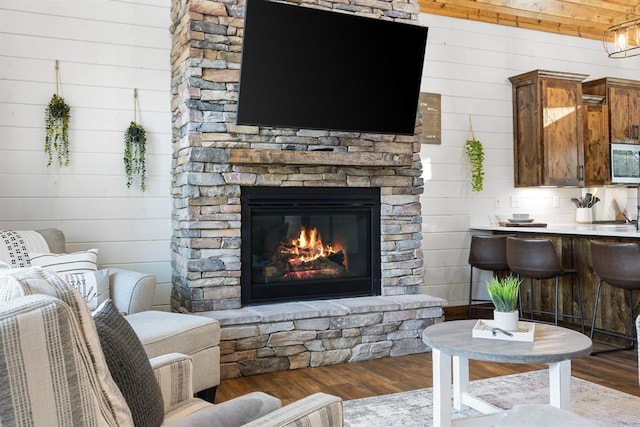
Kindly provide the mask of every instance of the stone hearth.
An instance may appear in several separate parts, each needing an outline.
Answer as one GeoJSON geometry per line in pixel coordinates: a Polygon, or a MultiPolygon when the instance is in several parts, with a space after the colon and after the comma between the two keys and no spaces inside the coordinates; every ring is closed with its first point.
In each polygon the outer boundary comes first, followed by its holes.
{"type": "MultiPolygon", "coordinates": [[[[433,320],[426,320],[426,312],[432,319],[441,317],[442,300],[433,299],[424,307],[424,289],[420,195],[423,191],[419,136],[421,120],[416,119],[416,136],[405,136],[235,125],[244,23],[244,0],[172,0],[173,44],[171,53],[173,132],[172,193],[174,197],[172,251],[172,310],[214,316],[222,321],[225,359],[236,367],[227,367],[230,376],[244,371],[260,372],[246,366],[277,365],[289,357],[288,369],[306,365],[300,361],[309,357],[308,366],[360,359],[367,352],[372,358],[394,353],[391,337],[408,336],[409,325],[422,327],[433,320]],[[267,309],[256,307],[241,308],[241,215],[240,190],[247,186],[302,187],[379,187],[381,196],[380,228],[381,276],[381,294],[390,308],[383,310],[364,299],[355,313],[337,303],[328,311],[308,307],[297,312],[301,317],[279,320],[269,316],[262,318],[247,314],[267,309]],[[339,356],[312,356],[321,341],[324,351],[334,351],[349,347],[350,355],[338,351],[339,356]],[[393,297],[412,297],[420,309],[404,308],[393,297]],[[297,344],[271,345],[280,338],[297,344]],[[274,360],[255,362],[239,362],[261,358],[274,360]],[[300,339],[290,336],[304,330],[300,339]]],[[[419,7],[415,0],[309,0],[299,5],[410,23],[417,23],[419,7]]],[[[393,82],[381,82],[373,91],[393,90],[393,82]]],[[[316,302],[325,308],[333,302],[316,302]]],[[[416,345],[412,351],[425,351],[416,345]]],[[[391,104],[379,108],[395,108],[391,104]]]]}
{"type": "Polygon", "coordinates": [[[442,320],[442,307],[444,300],[426,295],[400,295],[341,299],[326,301],[310,301],[253,306],[235,310],[212,311],[200,314],[219,320],[221,327],[221,379],[278,371],[330,365],[424,352],[428,350],[422,341],[421,334],[424,328],[442,320]]]}

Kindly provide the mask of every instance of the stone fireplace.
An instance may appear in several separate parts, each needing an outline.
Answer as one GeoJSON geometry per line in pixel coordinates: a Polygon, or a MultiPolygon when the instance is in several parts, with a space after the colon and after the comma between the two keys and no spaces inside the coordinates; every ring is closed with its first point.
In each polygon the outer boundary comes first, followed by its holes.
{"type": "Polygon", "coordinates": [[[378,188],[313,187],[242,187],[241,192],[241,301],[243,305],[279,301],[319,299],[380,295],[380,231],[379,227],[380,197],[378,188]]]}
{"type": "MultiPolygon", "coordinates": [[[[261,351],[274,334],[299,329],[294,323],[283,325],[282,320],[304,319],[304,336],[313,341],[318,339],[318,330],[337,329],[323,336],[331,339],[355,334],[355,328],[372,326],[372,318],[350,320],[329,318],[377,310],[376,322],[380,324],[371,338],[349,344],[350,348],[368,341],[391,340],[378,346],[383,351],[369,351],[369,358],[390,355],[393,341],[386,333],[396,333],[395,339],[412,341],[395,354],[425,350],[415,332],[440,316],[442,300],[417,296],[424,282],[423,269],[420,195],[423,191],[419,136],[405,136],[235,125],[242,44],[244,0],[172,0],[172,63],[173,159],[172,167],[173,221],[172,254],[172,310],[187,312],[198,312],[220,319],[229,363],[269,356],[280,358],[266,368],[259,362],[246,369],[249,374],[283,368],[281,358],[288,358],[288,368],[313,365],[313,356],[299,356],[312,350],[293,349],[261,351]],[[378,230],[373,279],[378,281],[380,298],[397,297],[392,301],[371,300],[334,307],[324,304],[321,309],[297,306],[290,317],[256,314],[242,294],[243,268],[243,209],[243,189],[275,188],[295,190],[298,195],[316,189],[374,189],[379,195],[378,212],[372,217],[378,230]],[[250,356],[238,356],[238,347],[254,349],[250,356]],[[414,322],[405,328],[414,332],[401,333],[404,322],[414,322]],[[247,336],[246,324],[256,325],[247,336]],[[315,334],[305,334],[315,327],[315,334]]],[[[417,22],[419,7],[415,0],[304,1],[300,7],[313,7],[413,23],[417,22]]],[[[315,366],[363,358],[352,354],[337,359],[327,355],[317,358],[315,366]]],[[[228,369],[227,377],[247,374],[236,365],[228,369]]],[[[374,90],[393,90],[393,82],[381,82],[374,90]]],[[[416,118],[416,134],[420,133],[421,121],[416,118]]],[[[318,349],[317,343],[308,345],[322,352],[336,349],[318,349]]],[[[291,341],[299,345],[300,335],[291,341]]],[[[391,104],[379,108],[395,108],[391,104]]]]}

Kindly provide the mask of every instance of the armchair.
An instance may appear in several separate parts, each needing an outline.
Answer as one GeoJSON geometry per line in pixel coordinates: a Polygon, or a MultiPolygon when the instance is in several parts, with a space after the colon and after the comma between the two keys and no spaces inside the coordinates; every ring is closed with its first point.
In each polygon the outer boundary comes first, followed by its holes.
{"type": "MultiPolygon", "coordinates": [[[[152,302],[156,287],[156,279],[154,275],[116,268],[109,268],[109,296],[122,313],[129,314],[150,310],[152,306],[152,302]]],[[[61,230],[52,228],[32,231],[14,231],[22,238],[27,252],[40,251],[44,249],[42,241],[50,253],[59,254],[67,252],[65,235],[61,230]]],[[[0,261],[11,265],[10,260],[0,256],[0,261]]],[[[0,254],[5,253],[0,250],[0,254]]]]}
{"type": "MultiPolygon", "coordinates": [[[[109,268],[109,297],[120,312],[124,314],[141,341],[148,357],[152,358],[166,353],[177,352],[189,355],[192,359],[194,374],[194,390],[204,399],[213,402],[217,385],[220,383],[220,353],[219,349],[220,329],[217,321],[206,317],[152,310],[152,301],[156,287],[156,277],[148,274],[116,268],[109,268]]],[[[0,261],[12,265],[9,255],[13,256],[14,262],[18,258],[28,258],[28,253],[39,252],[47,252],[55,254],[67,253],[65,235],[61,230],[53,228],[48,229],[21,231],[0,230],[0,261]],[[8,245],[14,246],[15,250],[9,252],[8,245]]]]}
{"type": "MultiPolygon", "coordinates": [[[[136,416],[147,425],[151,417],[139,416],[138,408],[127,398],[132,392],[114,379],[127,377],[111,370],[120,366],[108,363],[111,347],[98,332],[100,323],[96,317],[96,323],[79,293],[58,276],[40,269],[23,269],[14,274],[0,274],[0,355],[0,387],[3,397],[0,401],[0,420],[8,425],[33,425],[132,426],[136,416]]],[[[291,426],[296,425],[336,427],[343,426],[341,398],[319,393],[283,407],[278,399],[263,393],[254,393],[215,405],[193,397],[191,369],[191,358],[178,354],[167,354],[147,361],[147,368],[153,372],[154,384],[161,392],[162,425],[179,427],[184,426],[291,426]]],[[[114,308],[116,319],[109,319],[106,326],[128,324],[114,308]]],[[[134,394],[143,398],[147,395],[142,382],[135,383],[134,394]]],[[[123,334],[117,327],[115,336],[134,335],[133,331],[123,334]]],[[[135,346],[126,345],[136,351],[135,346]]]]}

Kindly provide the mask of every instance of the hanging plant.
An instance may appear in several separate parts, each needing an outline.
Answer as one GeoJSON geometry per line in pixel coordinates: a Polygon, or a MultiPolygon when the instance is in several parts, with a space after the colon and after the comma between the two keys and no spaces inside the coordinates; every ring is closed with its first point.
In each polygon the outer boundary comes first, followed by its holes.
{"type": "Polygon", "coordinates": [[[52,165],[54,153],[55,152],[59,167],[65,167],[69,165],[69,139],[68,134],[70,115],[70,108],[65,102],[63,98],[56,93],[52,97],[45,111],[45,117],[46,133],[44,150],[48,155],[47,167],[52,165]]]}
{"type": "Polygon", "coordinates": [[[483,190],[484,173],[483,166],[484,155],[483,146],[481,142],[475,139],[466,140],[465,151],[471,163],[472,168],[471,171],[471,183],[472,191],[478,192],[483,190]]]}
{"type": "Polygon", "coordinates": [[[143,127],[132,120],[124,136],[124,142],[125,146],[124,153],[124,163],[127,180],[127,187],[130,188],[136,175],[140,178],[140,190],[146,191],[146,165],[145,161],[146,151],[146,133],[143,127]]]}
{"type": "Polygon", "coordinates": [[[484,152],[482,143],[476,139],[474,133],[470,117],[470,128],[471,138],[466,141],[465,146],[465,151],[471,163],[471,183],[472,191],[478,192],[483,190],[484,174],[483,164],[484,158],[484,152]]]}

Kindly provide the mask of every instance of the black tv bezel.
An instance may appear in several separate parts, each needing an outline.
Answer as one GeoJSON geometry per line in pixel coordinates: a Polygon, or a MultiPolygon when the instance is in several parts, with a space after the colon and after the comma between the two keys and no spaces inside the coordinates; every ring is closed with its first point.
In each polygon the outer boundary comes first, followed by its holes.
{"type": "MultiPolygon", "coordinates": [[[[418,106],[427,41],[428,27],[384,19],[379,19],[294,4],[264,0],[247,0],[245,18],[236,123],[242,125],[282,128],[307,129],[367,133],[415,135],[418,106]],[[340,101],[346,103],[337,107],[335,113],[327,111],[332,108],[324,107],[323,114],[317,114],[305,103],[296,104],[293,94],[309,90],[310,98],[317,100],[318,93],[323,94],[328,92],[313,88],[313,84],[305,82],[300,90],[280,91],[266,83],[259,88],[256,82],[263,78],[251,77],[259,67],[262,73],[275,71],[265,71],[268,59],[259,57],[265,51],[254,48],[255,38],[262,42],[265,38],[251,33],[257,25],[265,25],[253,21],[264,8],[271,9],[270,13],[284,11],[282,16],[302,16],[306,19],[326,19],[333,31],[344,31],[354,25],[358,28],[366,27],[368,36],[375,29],[382,29],[393,34],[392,39],[399,39],[401,34],[411,34],[416,37],[411,45],[412,51],[409,55],[402,49],[388,50],[393,53],[389,58],[403,57],[406,64],[412,63],[411,71],[400,74],[396,72],[388,79],[400,84],[397,92],[404,95],[383,92],[392,90],[387,85],[380,89],[379,76],[369,78],[370,88],[359,88],[361,96],[367,90],[373,93],[367,93],[360,98],[354,94],[340,101]],[[257,112],[259,99],[286,99],[285,103],[304,106],[290,108],[288,118],[276,117],[277,102],[266,104],[261,112],[257,112]],[[366,113],[359,107],[377,105],[378,96],[384,96],[380,103],[384,112],[377,112],[372,108],[366,113]],[[341,30],[336,30],[337,22],[344,26],[341,30]],[[353,114],[353,110],[359,110],[359,114],[353,114]],[[307,111],[306,117],[301,113],[307,111]]],[[[329,98],[320,105],[327,106],[332,105],[329,98]]],[[[380,59],[372,57],[368,63],[380,59]]],[[[338,82],[339,78],[334,76],[333,83],[338,82]]],[[[352,84],[341,83],[351,89],[352,84]]],[[[276,23],[272,23],[275,28],[282,28],[276,23]]],[[[347,81],[354,83],[355,76],[347,81]]],[[[393,66],[387,64],[385,70],[393,66]]],[[[368,50],[375,50],[372,45],[368,50]]],[[[272,67],[279,70],[283,67],[272,67]]],[[[270,81],[276,80],[275,75],[270,81]]]]}

